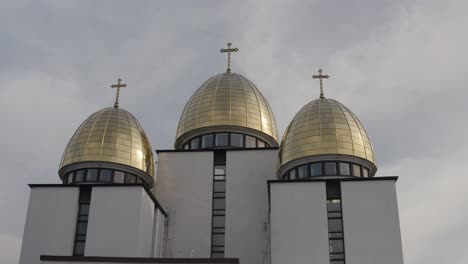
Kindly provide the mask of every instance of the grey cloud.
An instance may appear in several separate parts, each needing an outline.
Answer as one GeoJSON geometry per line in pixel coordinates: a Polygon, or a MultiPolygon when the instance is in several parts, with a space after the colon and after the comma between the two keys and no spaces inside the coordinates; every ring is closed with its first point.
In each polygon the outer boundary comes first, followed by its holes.
{"type": "Polygon", "coordinates": [[[233,69],[251,79],[269,100],[275,112],[281,134],[295,113],[305,104],[318,96],[318,84],[309,77],[321,66],[331,77],[326,83],[326,95],[342,102],[360,118],[372,138],[377,154],[380,175],[401,175],[398,187],[405,258],[407,263],[465,263],[468,257],[460,245],[466,244],[467,199],[463,189],[466,184],[464,162],[467,156],[467,142],[464,131],[468,130],[467,117],[467,37],[461,33],[467,31],[466,3],[462,1],[362,1],[349,2],[327,1],[251,1],[242,2],[200,1],[167,2],[141,1],[137,3],[120,1],[13,1],[1,3],[0,18],[0,118],[2,122],[0,162],[3,182],[0,188],[0,210],[7,212],[0,228],[0,262],[15,262],[12,251],[18,253],[28,199],[27,183],[58,182],[57,167],[66,143],[79,124],[94,111],[112,105],[114,93],[108,86],[120,76],[129,85],[122,93],[121,106],[131,112],[139,119],[149,136],[154,148],[171,148],[179,116],[188,98],[211,75],[225,71],[225,57],[217,52],[229,40],[241,50],[234,57],[233,69]]]}

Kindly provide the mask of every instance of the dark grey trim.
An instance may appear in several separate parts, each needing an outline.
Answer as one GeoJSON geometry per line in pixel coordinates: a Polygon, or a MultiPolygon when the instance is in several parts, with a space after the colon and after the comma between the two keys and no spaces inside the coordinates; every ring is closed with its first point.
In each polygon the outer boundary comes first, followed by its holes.
{"type": "Polygon", "coordinates": [[[212,126],[195,129],[188,132],[177,138],[173,148],[182,149],[185,142],[190,139],[194,137],[199,136],[203,134],[218,132],[229,132],[240,133],[249,135],[254,136],[264,141],[273,147],[279,147],[278,141],[271,136],[263,132],[253,129],[245,127],[237,126],[231,126],[228,125],[224,126],[212,126]]]}
{"type": "Polygon", "coordinates": [[[117,163],[110,162],[94,161],[88,161],[85,162],[72,163],[61,168],[58,173],[61,179],[63,180],[63,176],[70,172],[81,169],[91,169],[95,168],[102,169],[109,169],[122,171],[126,172],[131,173],[139,177],[151,188],[154,186],[154,178],[146,172],[130,166],[117,163]]]}
{"type": "Polygon", "coordinates": [[[396,182],[398,180],[398,176],[384,176],[382,177],[368,177],[364,178],[358,177],[327,177],[313,178],[290,180],[267,180],[268,184],[283,183],[287,183],[308,182],[317,182],[338,181],[381,181],[392,180],[396,182]]]}
{"type": "Polygon", "coordinates": [[[80,183],[82,184],[29,184],[27,185],[31,188],[50,187],[70,187],[79,188],[83,186],[98,187],[142,187],[144,188],[146,192],[155,204],[155,205],[163,214],[166,218],[168,216],[167,214],[154,195],[149,188],[145,185],[140,183],[138,184],[104,184],[84,183],[86,184],[80,183]]]}
{"type": "Polygon", "coordinates": [[[111,257],[89,256],[67,256],[45,255],[40,255],[40,261],[53,261],[76,262],[97,262],[120,263],[177,263],[181,264],[188,263],[204,263],[208,264],[212,263],[239,264],[239,259],[235,258],[223,258],[219,259],[203,258],[153,258],[131,257],[111,257]]]}
{"type": "Polygon", "coordinates": [[[238,148],[218,149],[198,149],[194,150],[174,149],[167,149],[155,150],[157,154],[169,152],[169,153],[174,152],[212,152],[218,150],[223,150],[227,152],[232,151],[253,151],[272,150],[277,150],[280,148],[278,147],[269,147],[265,148],[238,148]]]}

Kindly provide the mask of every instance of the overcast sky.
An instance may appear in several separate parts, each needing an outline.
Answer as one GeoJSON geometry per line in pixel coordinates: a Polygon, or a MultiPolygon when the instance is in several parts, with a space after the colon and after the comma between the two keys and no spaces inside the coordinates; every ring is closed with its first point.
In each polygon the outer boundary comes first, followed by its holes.
{"type": "Polygon", "coordinates": [[[365,0],[351,1],[334,0],[270,1],[135,1],[4,1],[0,1],[0,263],[18,263],[29,194],[28,183],[59,183],[57,169],[65,146],[79,124],[93,112],[113,104],[115,92],[108,86],[120,77],[129,85],[121,93],[121,106],[135,115],[146,130],[154,149],[172,148],[179,116],[191,94],[209,77],[225,70],[226,58],[218,52],[229,41],[240,50],[233,58],[233,71],[244,75],[256,84],[268,100],[276,116],[280,135],[298,110],[319,95],[318,82],[310,77],[320,66],[331,78],[325,81],[325,96],[339,100],[358,116],[368,132],[375,148],[380,176],[398,175],[397,188],[405,263],[415,264],[466,264],[468,260],[468,194],[468,136],[468,0],[442,1],[365,0]]]}

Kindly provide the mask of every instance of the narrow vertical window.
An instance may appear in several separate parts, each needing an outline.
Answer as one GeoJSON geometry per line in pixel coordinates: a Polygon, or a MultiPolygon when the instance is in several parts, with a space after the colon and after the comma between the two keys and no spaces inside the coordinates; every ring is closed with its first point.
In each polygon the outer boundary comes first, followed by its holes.
{"type": "Polygon", "coordinates": [[[343,231],[342,203],[341,200],[341,191],[340,182],[335,181],[326,183],[327,203],[328,232],[329,234],[329,246],[330,264],[345,264],[344,236],[343,231]]]}
{"type": "Polygon", "coordinates": [[[213,183],[213,193],[212,216],[212,223],[211,246],[211,258],[224,258],[225,247],[225,225],[226,203],[226,151],[215,151],[214,154],[213,183]]]}
{"type": "Polygon", "coordinates": [[[79,194],[79,201],[77,223],[75,233],[73,253],[74,256],[84,256],[86,238],[88,222],[90,205],[91,195],[91,187],[81,187],[79,194]]]}

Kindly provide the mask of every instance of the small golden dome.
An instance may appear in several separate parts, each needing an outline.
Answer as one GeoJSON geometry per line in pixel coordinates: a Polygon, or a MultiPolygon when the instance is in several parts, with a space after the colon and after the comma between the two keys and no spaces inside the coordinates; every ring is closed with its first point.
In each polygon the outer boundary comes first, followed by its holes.
{"type": "Polygon", "coordinates": [[[109,107],[96,112],[89,117],[81,124],[72,137],[65,149],[59,168],[59,174],[62,175],[62,172],[67,166],[78,163],[93,162],[100,162],[127,166],[145,173],[154,178],[154,159],[151,145],[143,129],[135,117],[125,110],[120,108],[109,107]]]}
{"type": "Polygon", "coordinates": [[[296,115],[289,125],[283,137],[280,150],[280,167],[292,162],[307,157],[321,155],[343,155],[355,157],[369,164],[375,172],[375,158],[373,148],[369,138],[363,126],[356,116],[346,107],[336,100],[324,98],[320,98],[312,101],[303,107],[296,115]]]}
{"type": "Polygon", "coordinates": [[[181,148],[184,142],[196,135],[218,131],[225,131],[242,132],[260,137],[273,147],[278,146],[278,138],[275,118],[271,109],[266,99],[251,81],[239,74],[230,72],[218,74],[208,79],[192,96],[187,103],[183,111],[178,125],[175,148],[181,148]]]}

